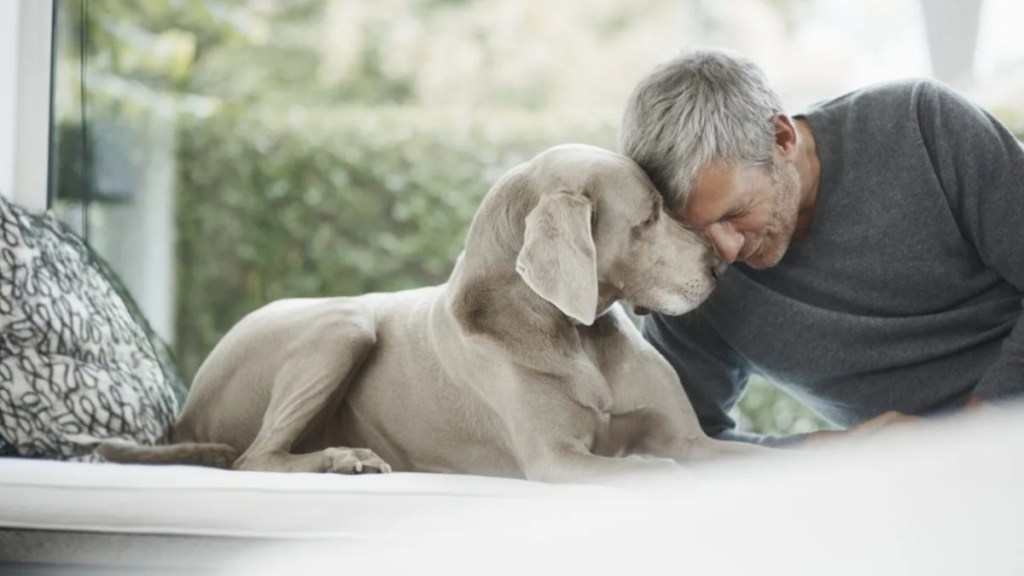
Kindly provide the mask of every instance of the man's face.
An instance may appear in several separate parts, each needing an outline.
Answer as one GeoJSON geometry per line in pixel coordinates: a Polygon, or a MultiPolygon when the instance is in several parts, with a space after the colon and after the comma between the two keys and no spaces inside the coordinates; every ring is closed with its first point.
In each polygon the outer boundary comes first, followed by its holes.
{"type": "Polygon", "coordinates": [[[700,173],[681,219],[690,227],[707,235],[721,257],[728,263],[743,262],[754,268],[761,269],[772,267],[781,260],[792,239],[796,226],[800,203],[799,176],[793,163],[777,161],[771,169],[759,166],[714,165],[700,173]]]}

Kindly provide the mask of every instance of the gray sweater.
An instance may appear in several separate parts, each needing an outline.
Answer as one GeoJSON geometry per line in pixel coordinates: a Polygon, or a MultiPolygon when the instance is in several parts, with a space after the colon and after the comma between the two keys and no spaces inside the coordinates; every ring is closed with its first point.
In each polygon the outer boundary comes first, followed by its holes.
{"type": "Polygon", "coordinates": [[[997,120],[941,83],[923,80],[873,86],[816,106],[801,116],[810,123],[822,165],[815,218],[807,239],[792,244],[779,265],[761,272],[739,264],[730,268],[711,297],[695,311],[680,317],[650,316],[644,321],[644,334],[675,368],[708,434],[735,437],[728,411],[738,400],[751,374],[760,374],[778,384],[827,419],[845,428],[890,409],[912,414],[931,414],[960,406],[971,393],[986,399],[1000,399],[1024,391],[1024,149],[997,120]]]}

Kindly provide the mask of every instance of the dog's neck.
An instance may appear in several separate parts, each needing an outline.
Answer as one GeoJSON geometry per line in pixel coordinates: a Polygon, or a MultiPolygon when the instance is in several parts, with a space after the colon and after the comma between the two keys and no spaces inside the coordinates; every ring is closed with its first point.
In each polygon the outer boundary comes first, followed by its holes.
{"type": "Polygon", "coordinates": [[[565,332],[572,324],[556,308],[532,291],[516,271],[516,260],[524,240],[524,224],[526,217],[540,200],[530,186],[520,182],[499,182],[487,195],[477,211],[467,235],[465,246],[448,281],[447,296],[449,308],[463,333],[494,336],[505,342],[520,340],[518,334],[530,332],[543,334],[549,337],[565,332]]]}

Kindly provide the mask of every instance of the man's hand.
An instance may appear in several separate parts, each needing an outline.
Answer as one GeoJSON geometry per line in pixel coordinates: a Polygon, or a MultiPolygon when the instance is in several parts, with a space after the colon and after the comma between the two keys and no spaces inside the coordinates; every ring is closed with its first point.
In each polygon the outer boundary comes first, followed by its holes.
{"type": "MultiPolygon", "coordinates": [[[[845,430],[828,430],[811,433],[806,436],[802,446],[817,446],[833,440],[867,438],[883,430],[897,428],[909,424],[922,423],[925,418],[894,411],[888,411],[880,415],[845,430]]],[[[993,405],[971,394],[959,413],[970,414],[991,409],[993,405]]]]}
{"type": "Polygon", "coordinates": [[[845,430],[825,430],[811,433],[806,436],[803,446],[815,446],[835,440],[846,439],[858,439],[870,437],[884,429],[891,429],[898,426],[922,422],[924,418],[910,415],[895,411],[889,411],[845,430]]]}
{"type": "Polygon", "coordinates": [[[971,394],[966,402],[962,411],[965,413],[974,413],[978,411],[986,411],[991,409],[996,406],[976,396],[971,394]]]}

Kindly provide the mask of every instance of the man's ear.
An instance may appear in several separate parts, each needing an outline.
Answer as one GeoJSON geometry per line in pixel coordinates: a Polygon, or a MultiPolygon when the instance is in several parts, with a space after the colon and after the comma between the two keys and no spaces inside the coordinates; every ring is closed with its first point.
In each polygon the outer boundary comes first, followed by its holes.
{"type": "Polygon", "coordinates": [[[524,241],[516,262],[516,270],[530,288],[565,314],[586,325],[591,325],[595,319],[598,300],[598,286],[596,264],[596,250],[591,228],[592,203],[587,197],[566,192],[558,192],[543,197],[525,219],[524,241]]]}
{"type": "Polygon", "coordinates": [[[774,132],[775,146],[779,154],[786,158],[789,155],[796,149],[797,139],[797,133],[795,124],[790,117],[784,114],[777,114],[772,117],[772,121],[774,132]]]}

